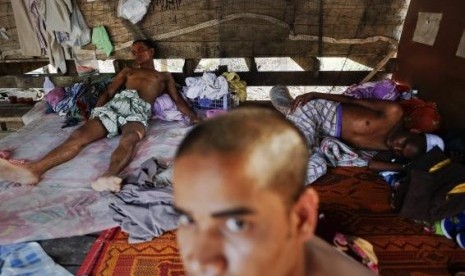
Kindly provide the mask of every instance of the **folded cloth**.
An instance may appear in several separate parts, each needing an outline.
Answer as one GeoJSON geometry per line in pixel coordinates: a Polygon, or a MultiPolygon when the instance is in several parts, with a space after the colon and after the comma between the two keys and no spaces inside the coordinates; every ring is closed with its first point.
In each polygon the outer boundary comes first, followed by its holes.
{"type": "Polygon", "coordinates": [[[369,82],[359,85],[354,85],[348,88],[343,94],[349,96],[359,99],[375,99],[396,101],[400,96],[396,83],[391,80],[387,79],[380,81],[373,82],[369,82]]]}
{"type": "Polygon", "coordinates": [[[168,94],[163,94],[157,98],[153,104],[152,113],[153,114],[152,118],[156,118],[167,121],[182,121],[188,123],[190,119],[180,111],[177,107],[175,103],[172,99],[168,94]]]}
{"type": "Polygon", "coordinates": [[[116,197],[114,202],[110,204],[110,209],[114,212],[113,219],[119,223],[123,231],[129,234],[128,243],[136,243],[149,241],[156,237],[160,236],[167,231],[173,230],[177,228],[178,215],[173,206],[173,189],[171,183],[171,176],[172,172],[171,167],[167,168],[161,168],[156,159],[152,158],[142,163],[140,170],[129,176],[124,180],[125,184],[120,192],[115,195],[116,197]]]}
{"type": "Polygon", "coordinates": [[[351,148],[336,138],[332,137],[325,137],[320,141],[319,146],[315,146],[311,151],[311,154],[309,160],[307,172],[307,184],[311,184],[326,173],[328,165],[333,167],[344,166],[350,166],[363,167],[368,165],[368,161],[372,158],[375,152],[367,151],[358,151],[351,148]]]}
{"type": "Polygon", "coordinates": [[[368,159],[350,147],[339,140],[335,138],[331,137],[325,137],[320,144],[320,149],[328,161],[333,167],[340,166],[348,166],[363,167],[368,165],[368,159]]]}
{"type": "Polygon", "coordinates": [[[219,99],[228,94],[229,90],[228,82],[224,76],[217,77],[214,73],[205,72],[201,77],[189,77],[185,79],[186,86],[183,89],[184,94],[190,99],[202,98],[206,98],[212,100],[219,99]]]}
{"type": "Polygon", "coordinates": [[[54,109],[56,105],[65,98],[65,92],[64,88],[60,87],[56,87],[52,89],[45,95],[46,102],[47,101],[54,109]]]}
{"type": "Polygon", "coordinates": [[[245,81],[241,80],[240,79],[239,75],[235,72],[226,72],[222,74],[226,79],[228,83],[230,89],[235,92],[238,96],[240,102],[244,102],[247,98],[247,85],[245,81]]]}

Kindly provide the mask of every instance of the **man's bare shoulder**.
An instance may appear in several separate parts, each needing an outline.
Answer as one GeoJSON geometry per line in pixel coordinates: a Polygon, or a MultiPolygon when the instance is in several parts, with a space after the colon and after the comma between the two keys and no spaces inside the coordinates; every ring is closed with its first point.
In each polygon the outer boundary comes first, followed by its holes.
{"type": "Polygon", "coordinates": [[[315,236],[311,241],[307,242],[306,247],[306,266],[308,270],[306,274],[309,275],[357,275],[362,276],[367,275],[376,275],[370,270],[343,253],[339,251],[318,237],[315,236]]]}

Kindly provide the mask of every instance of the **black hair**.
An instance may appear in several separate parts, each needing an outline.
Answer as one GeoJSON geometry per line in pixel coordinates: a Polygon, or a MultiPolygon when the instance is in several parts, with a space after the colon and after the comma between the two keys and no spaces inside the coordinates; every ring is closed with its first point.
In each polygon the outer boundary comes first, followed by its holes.
{"type": "Polygon", "coordinates": [[[150,48],[154,50],[154,57],[155,59],[155,55],[158,53],[158,49],[154,41],[153,41],[149,39],[136,39],[138,40],[134,40],[132,44],[133,46],[136,43],[141,43],[150,48]]]}
{"type": "Polygon", "coordinates": [[[199,124],[188,133],[177,150],[176,159],[189,155],[198,155],[202,156],[209,153],[217,153],[228,158],[240,157],[244,160],[255,160],[257,175],[261,175],[266,186],[278,192],[288,202],[293,202],[303,189],[306,179],[309,150],[304,137],[300,131],[280,113],[272,109],[255,107],[242,107],[199,124]]]}

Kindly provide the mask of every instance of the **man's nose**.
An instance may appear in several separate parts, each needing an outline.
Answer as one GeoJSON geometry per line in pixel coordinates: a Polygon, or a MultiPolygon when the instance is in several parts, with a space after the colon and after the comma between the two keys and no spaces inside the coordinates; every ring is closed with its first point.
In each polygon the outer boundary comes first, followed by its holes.
{"type": "Polygon", "coordinates": [[[191,268],[195,274],[204,275],[221,275],[225,273],[227,269],[227,260],[224,254],[223,249],[223,244],[221,240],[221,234],[215,231],[209,231],[202,234],[198,234],[195,239],[193,251],[189,254],[188,259],[189,263],[191,264],[191,268]]]}

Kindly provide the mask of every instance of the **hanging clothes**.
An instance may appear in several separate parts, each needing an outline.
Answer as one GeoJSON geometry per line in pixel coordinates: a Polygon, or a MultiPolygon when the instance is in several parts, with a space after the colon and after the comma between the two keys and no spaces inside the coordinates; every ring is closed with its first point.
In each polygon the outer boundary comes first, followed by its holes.
{"type": "Polygon", "coordinates": [[[47,32],[45,27],[45,23],[39,12],[39,2],[42,0],[25,0],[28,6],[28,13],[30,17],[41,48],[42,55],[46,54],[47,47],[47,43],[46,36],[47,32]]]}
{"type": "Polygon", "coordinates": [[[48,0],[39,2],[38,9],[41,16],[44,19],[47,32],[48,44],[48,49],[50,64],[56,67],[63,73],[67,73],[66,63],[66,59],[72,59],[71,50],[70,46],[82,46],[90,42],[90,30],[88,27],[76,2],[72,0],[48,0]]]}
{"type": "Polygon", "coordinates": [[[46,25],[48,31],[61,31],[71,33],[71,14],[73,10],[73,5],[72,0],[48,0],[42,2],[46,2],[45,7],[45,12],[44,16],[46,25]]]}
{"type": "Polygon", "coordinates": [[[12,7],[18,35],[18,39],[20,46],[22,55],[27,56],[42,56],[43,53],[34,27],[33,22],[30,17],[28,12],[28,8],[25,2],[16,0],[11,0],[12,7]]]}

